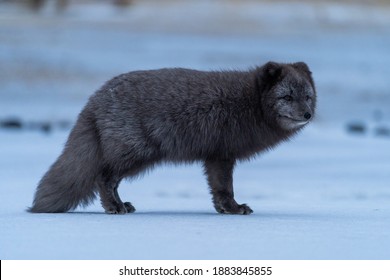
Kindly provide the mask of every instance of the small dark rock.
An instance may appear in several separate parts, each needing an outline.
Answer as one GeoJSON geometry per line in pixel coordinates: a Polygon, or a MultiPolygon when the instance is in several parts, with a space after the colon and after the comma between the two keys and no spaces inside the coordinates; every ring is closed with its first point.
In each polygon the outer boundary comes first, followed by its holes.
{"type": "Polygon", "coordinates": [[[23,128],[23,124],[22,123],[19,119],[15,118],[11,118],[7,119],[0,121],[0,126],[1,128],[10,129],[21,129],[23,128]]]}
{"type": "Polygon", "coordinates": [[[46,133],[48,133],[52,131],[53,126],[50,122],[46,121],[35,121],[27,123],[27,128],[31,130],[40,131],[46,133]]]}
{"type": "Polygon", "coordinates": [[[390,128],[388,127],[379,127],[375,128],[375,135],[379,136],[383,136],[390,137],[390,128]]]}
{"type": "Polygon", "coordinates": [[[52,129],[52,125],[50,123],[46,122],[42,122],[40,125],[40,129],[45,133],[50,133],[52,129]]]}
{"type": "Polygon", "coordinates": [[[347,131],[351,133],[364,134],[366,132],[366,128],[365,124],[358,122],[353,122],[355,123],[351,123],[347,124],[347,131]]]}

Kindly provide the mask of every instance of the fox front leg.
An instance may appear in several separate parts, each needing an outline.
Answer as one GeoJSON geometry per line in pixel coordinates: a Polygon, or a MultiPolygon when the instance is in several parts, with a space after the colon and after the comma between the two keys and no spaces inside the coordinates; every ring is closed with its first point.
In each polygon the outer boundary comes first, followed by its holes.
{"type": "Polygon", "coordinates": [[[235,163],[235,160],[206,160],[204,163],[204,168],[205,172],[213,199],[214,206],[217,212],[225,214],[240,214],[247,215],[253,212],[251,208],[245,204],[239,204],[235,201],[234,197],[233,186],[233,171],[235,163]]]}

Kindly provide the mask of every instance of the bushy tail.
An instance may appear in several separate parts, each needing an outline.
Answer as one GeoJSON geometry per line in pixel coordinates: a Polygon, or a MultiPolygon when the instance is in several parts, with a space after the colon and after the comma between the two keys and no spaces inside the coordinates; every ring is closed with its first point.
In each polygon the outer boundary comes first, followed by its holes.
{"type": "Polygon", "coordinates": [[[99,165],[101,162],[101,155],[97,131],[93,119],[87,118],[81,114],[75,126],[70,134],[66,145],[61,155],[42,178],[37,188],[32,206],[28,210],[29,212],[42,213],[52,213],[65,212],[69,210],[74,209],[80,204],[85,206],[95,198],[96,186],[95,182],[99,171],[99,165]]]}

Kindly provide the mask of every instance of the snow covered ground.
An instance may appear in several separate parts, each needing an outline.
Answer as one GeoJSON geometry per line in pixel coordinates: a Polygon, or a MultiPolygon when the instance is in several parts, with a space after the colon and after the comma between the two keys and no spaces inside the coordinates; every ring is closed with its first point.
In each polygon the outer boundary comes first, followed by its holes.
{"type": "Polygon", "coordinates": [[[219,215],[215,213],[200,166],[161,166],[139,180],[121,183],[120,192],[124,200],[131,201],[137,209],[137,213],[120,216],[105,215],[98,203],[72,213],[60,214],[29,214],[24,211],[31,203],[37,182],[61,151],[69,130],[56,129],[47,134],[31,129],[0,129],[0,259],[390,259],[390,138],[385,132],[390,126],[390,55],[388,49],[390,38],[389,7],[325,4],[256,3],[240,4],[234,1],[220,8],[221,1],[206,1],[192,2],[168,1],[169,5],[156,8],[147,1],[120,12],[103,4],[95,7],[75,5],[56,18],[47,9],[37,15],[8,4],[0,5],[0,121],[13,117],[18,118],[26,125],[36,122],[56,123],[60,121],[73,122],[89,95],[111,76],[130,70],[177,66],[202,69],[243,69],[269,61],[306,61],[312,69],[318,88],[318,113],[316,121],[290,142],[283,144],[253,161],[239,164],[235,173],[235,191],[238,202],[248,203],[255,212],[248,216],[219,215]],[[345,127],[350,123],[357,123],[363,126],[363,133],[349,134],[345,127]],[[301,17],[296,16],[296,11],[303,11],[301,17]],[[150,15],[156,15],[155,21],[150,21],[150,15]]]}

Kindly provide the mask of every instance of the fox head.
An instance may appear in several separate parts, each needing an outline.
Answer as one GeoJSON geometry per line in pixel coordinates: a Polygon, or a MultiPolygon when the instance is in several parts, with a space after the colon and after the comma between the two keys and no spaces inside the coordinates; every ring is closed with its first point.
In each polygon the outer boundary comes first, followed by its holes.
{"type": "Polygon", "coordinates": [[[269,62],[263,66],[257,69],[258,73],[258,81],[261,94],[261,100],[263,115],[269,123],[277,125],[285,130],[295,130],[303,127],[313,119],[316,105],[316,92],[311,73],[306,63],[300,62],[289,64],[285,64],[269,62]]]}

